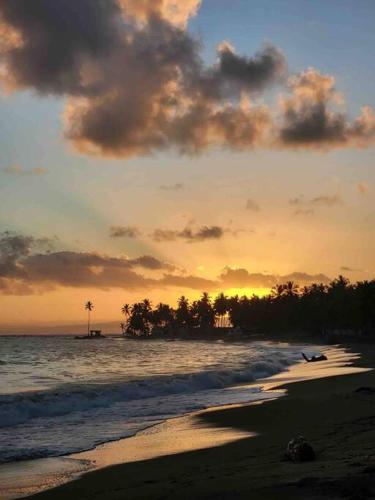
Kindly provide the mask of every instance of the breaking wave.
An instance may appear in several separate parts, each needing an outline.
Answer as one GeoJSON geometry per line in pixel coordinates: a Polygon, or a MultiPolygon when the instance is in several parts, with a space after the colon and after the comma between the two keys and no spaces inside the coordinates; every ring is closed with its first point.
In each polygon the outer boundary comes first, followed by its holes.
{"type": "MultiPolygon", "coordinates": [[[[122,382],[99,384],[67,384],[56,389],[44,391],[36,391],[5,395],[0,396],[0,427],[11,427],[27,423],[32,420],[45,417],[53,417],[66,415],[76,412],[83,412],[97,408],[107,408],[117,403],[144,399],[155,398],[177,394],[189,394],[204,391],[224,388],[253,382],[258,379],[270,376],[282,371],[296,361],[296,354],[279,352],[276,360],[265,356],[255,361],[251,361],[234,370],[203,371],[196,373],[159,376],[122,382]]],[[[259,387],[253,390],[260,391],[259,387]]]]}

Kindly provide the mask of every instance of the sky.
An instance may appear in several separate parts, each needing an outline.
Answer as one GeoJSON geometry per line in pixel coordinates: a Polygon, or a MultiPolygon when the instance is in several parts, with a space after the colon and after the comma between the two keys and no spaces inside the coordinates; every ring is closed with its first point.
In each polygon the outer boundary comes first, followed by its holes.
{"type": "Polygon", "coordinates": [[[82,0],[74,4],[68,0],[1,0],[0,11],[0,325],[59,324],[86,320],[83,305],[89,299],[94,303],[96,320],[120,320],[121,304],[149,297],[155,303],[163,301],[174,305],[181,293],[194,300],[203,291],[262,295],[277,283],[291,279],[303,285],[316,281],[327,282],[342,273],[353,281],[371,279],[375,276],[375,153],[375,61],[371,50],[375,45],[375,3],[371,0],[183,0],[82,0]]]}

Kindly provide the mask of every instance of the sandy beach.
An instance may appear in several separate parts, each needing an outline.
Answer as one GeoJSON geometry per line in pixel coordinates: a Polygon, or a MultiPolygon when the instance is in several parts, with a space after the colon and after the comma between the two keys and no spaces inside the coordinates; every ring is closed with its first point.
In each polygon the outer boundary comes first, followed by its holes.
{"type": "Polygon", "coordinates": [[[375,376],[373,370],[363,370],[373,366],[375,347],[362,344],[350,347],[353,366],[346,366],[348,357],[333,348],[327,348],[330,361],[316,364],[300,364],[290,370],[264,381],[266,390],[285,391],[285,395],[263,403],[216,408],[178,419],[173,419],[131,438],[108,444],[91,451],[75,455],[75,460],[94,461],[99,469],[85,474],[73,481],[33,496],[38,499],[147,498],[250,498],[268,499],[283,498],[369,498],[374,492],[375,453],[373,449],[374,438],[375,376]],[[285,460],[284,453],[288,440],[301,432],[312,444],[317,456],[314,462],[295,464],[285,460]],[[361,352],[360,359],[352,354],[361,352]]]}

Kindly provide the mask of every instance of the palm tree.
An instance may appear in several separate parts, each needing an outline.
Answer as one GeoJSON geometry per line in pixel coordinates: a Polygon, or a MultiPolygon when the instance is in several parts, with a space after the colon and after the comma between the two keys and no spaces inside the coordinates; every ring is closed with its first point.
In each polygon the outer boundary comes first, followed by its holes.
{"type": "Polygon", "coordinates": [[[121,323],[121,329],[122,327],[123,336],[126,332],[126,326],[127,326],[129,322],[130,312],[130,305],[126,303],[122,306],[121,311],[124,315],[126,319],[125,325],[124,323],[121,323]]]}
{"type": "Polygon", "coordinates": [[[129,319],[128,324],[126,331],[136,336],[140,335],[145,336],[149,335],[150,327],[149,318],[150,320],[150,311],[148,311],[144,303],[145,302],[139,302],[132,305],[129,319]]]}
{"type": "Polygon", "coordinates": [[[216,314],[219,318],[219,326],[221,327],[223,326],[224,318],[228,311],[228,298],[222,293],[221,293],[215,298],[213,306],[216,314]]]}
{"type": "Polygon", "coordinates": [[[88,312],[88,335],[90,335],[90,321],[91,311],[92,311],[94,307],[92,302],[90,301],[88,301],[85,305],[85,310],[89,311],[88,312]]]}
{"type": "Polygon", "coordinates": [[[213,307],[208,292],[203,292],[200,299],[196,301],[194,301],[192,309],[193,315],[197,323],[197,326],[205,328],[213,327],[215,323],[215,311],[213,307]]]}
{"type": "Polygon", "coordinates": [[[178,300],[178,305],[176,311],[176,321],[178,326],[181,327],[191,326],[192,321],[190,307],[188,299],[184,296],[181,296],[178,300]]]}
{"type": "Polygon", "coordinates": [[[277,284],[273,286],[271,290],[271,294],[273,298],[277,299],[283,296],[285,292],[285,285],[283,284],[277,284]]]}
{"type": "Polygon", "coordinates": [[[128,305],[127,303],[123,305],[121,311],[125,316],[126,317],[128,317],[130,313],[130,308],[129,303],[128,305]]]}
{"type": "Polygon", "coordinates": [[[295,297],[299,292],[299,285],[292,281],[287,281],[287,282],[284,286],[285,294],[290,297],[295,297]]]}

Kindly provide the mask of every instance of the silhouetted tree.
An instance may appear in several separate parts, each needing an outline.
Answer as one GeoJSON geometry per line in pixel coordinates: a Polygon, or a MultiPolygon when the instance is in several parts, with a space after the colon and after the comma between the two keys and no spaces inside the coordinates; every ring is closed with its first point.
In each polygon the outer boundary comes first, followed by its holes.
{"type": "Polygon", "coordinates": [[[131,334],[135,336],[146,336],[150,334],[151,318],[152,308],[151,310],[151,305],[150,300],[146,299],[142,302],[135,303],[131,308],[130,314],[126,331],[131,334]]]}
{"type": "Polygon", "coordinates": [[[122,306],[121,311],[123,315],[124,313],[125,319],[125,324],[121,322],[121,326],[123,334],[125,334],[129,319],[130,315],[130,305],[127,303],[126,303],[122,306]]]}
{"type": "Polygon", "coordinates": [[[192,326],[192,315],[191,317],[190,307],[188,299],[184,296],[181,296],[178,300],[178,304],[175,316],[176,318],[176,325],[179,327],[183,327],[192,326]]]}
{"type": "Polygon", "coordinates": [[[174,316],[174,312],[172,308],[167,304],[159,303],[157,307],[152,311],[151,316],[151,322],[154,326],[159,327],[166,329],[173,324],[174,316]]]}
{"type": "Polygon", "coordinates": [[[89,311],[88,312],[88,331],[87,333],[89,336],[90,332],[90,327],[91,315],[91,311],[92,311],[94,307],[92,302],[90,301],[88,301],[85,305],[85,310],[89,311]]]}
{"type": "Polygon", "coordinates": [[[201,328],[206,331],[214,327],[216,318],[220,318],[219,324],[222,325],[222,319],[227,313],[232,326],[251,332],[270,332],[298,330],[314,333],[329,331],[338,332],[346,330],[368,335],[375,332],[375,280],[351,284],[348,279],[340,276],[327,285],[317,283],[300,288],[292,281],[274,286],[269,295],[262,297],[255,296],[227,297],[221,292],[212,302],[207,292],[203,293],[200,299],[195,301],[190,305],[188,299],[183,296],[178,299],[178,304],[175,310],[166,304],[160,303],[153,309],[151,304],[147,299],[123,310],[128,319],[126,331],[134,335],[150,335],[152,326],[165,332],[177,331],[181,328],[201,328]]]}
{"type": "Polygon", "coordinates": [[[196,326],[203,328],[213,327],[215,323],[215,312],[213,307],[208,293],[204,292],[199,300],[193,302],[192,309],[192,313],[196,326]]]}
{"type": "Polygon", "coordinates": [[[219,318],[219,326],[223,327],[223,321],[228,311],[229,307],[228,298],[222,293],[221,293],[215,298],[213,306],[215,313],[219,318]]]}

